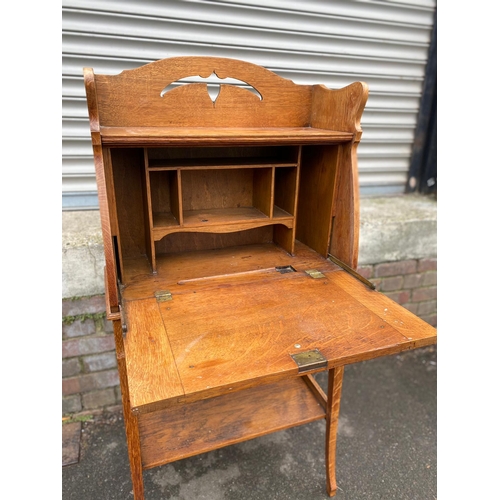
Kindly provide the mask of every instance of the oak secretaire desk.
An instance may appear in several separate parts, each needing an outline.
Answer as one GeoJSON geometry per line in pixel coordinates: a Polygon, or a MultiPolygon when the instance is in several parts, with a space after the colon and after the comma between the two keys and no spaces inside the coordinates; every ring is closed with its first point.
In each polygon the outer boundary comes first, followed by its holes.
{"type": "Polygon", "coordinates": [[[359,81],[337,91],[321,85],[298,85],[254,64],[223,58],[183,57],[161,60],[114,76],[96,75],[86,67],[84,74],[96,171],[105,256],[107,316],[113,321],[133,488],[136,500],[144,499],[143,470],[279,430],[326,418],[326,473],[328,494],[335,495],[335,446],[344,365],[435,343],[435,329],[380,293],[354,271],[357,267],[359,221],[356,149],[361,137],[360,119],[368,96],[368,87],[359,81]],[[326,395],[312,375],[328,369],[328,389],[326,395]],[[220,78],[217,96],[210,95],[204,78],[220,78]],[[190,76],[196,83],[177,82],[190,76]]]}

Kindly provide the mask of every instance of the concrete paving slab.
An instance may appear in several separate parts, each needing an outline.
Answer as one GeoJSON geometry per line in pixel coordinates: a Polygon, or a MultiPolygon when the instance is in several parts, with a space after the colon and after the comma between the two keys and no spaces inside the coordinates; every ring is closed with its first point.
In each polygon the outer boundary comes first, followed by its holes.
{"type": "MultiPolygon", "coordinates": [[[[433,346],[401,354],[346,366],[338,432],[337,463],[338,500],[382,499],[387,500],[432,500],[437,498],[436,394],[437,348],[433,346]]],[[[146,500],[326,500],[324,446],[325,422],[314,422],[155,468],[144,472],[146,500]]],[[[113,412],[83,423],[79,462],[62,468],[63,500],[133,500],[122,414],[113,412]]],[[[318,382],[326,389],[325,373],[318,375],[318,382]]]]}
{"type": "Polygon", "coordinates": [[[62,467],[78,463],[80,454],[80,443],[82,424],[81,422],[72,422],[63,424],[62,429],[62,467]]]}

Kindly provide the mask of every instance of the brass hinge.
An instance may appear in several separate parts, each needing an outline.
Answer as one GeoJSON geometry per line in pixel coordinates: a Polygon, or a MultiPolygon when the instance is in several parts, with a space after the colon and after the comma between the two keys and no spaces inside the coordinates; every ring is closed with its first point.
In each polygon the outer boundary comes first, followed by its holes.
{"type": "Polygon", "coordinates": [[[163,302],[167,301],[172,300],[172,295],[170,291],[166,290],[161,290],[163,291],[156,291],[154,294],[157,300],[157,302],[163,302]]]}
{"type": "Polygon", "coordinates": [[[325,367],[328,365],[328,360],[320,353],[318,349],[311,350],[299,353],[291,354],[292,359],[295,361],[298,366],[298,371],[299,373],[325,367]]]}
{"type": "Polygon", "coordinates": [[[118,306],[120,315],[122,332],[123,337],[125,337],[127,332],[128,327],[127,326],[127,320],[126,315],[125,308],[123,304],[123,300],[121,292],[121,286],[119,282],[117,283],[118,299],[118,306]]]}
{"type": "Polygon", "coordinates": [[[315,279],[321,278],[325,278],[325,275],[319,271],[314,269],[309,269],[311,270],[305,270],[305,273],[309,275],[311,277],[315,279]]]}
{"type": "Polygon", "coordinates": [[[121,319],[121,325],[123,337],[125,337],[127,332],[128,327],[127,326],[127,322],[125,310],[125,309],[120,302],[119,306],[119,310],[121,319]]]}

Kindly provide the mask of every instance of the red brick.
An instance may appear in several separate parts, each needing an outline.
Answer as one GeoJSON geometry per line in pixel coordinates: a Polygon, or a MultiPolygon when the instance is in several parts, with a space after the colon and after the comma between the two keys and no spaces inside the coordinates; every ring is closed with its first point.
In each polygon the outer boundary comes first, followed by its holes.
{"type": "Polygon", "coordinates": [[[406,261],[401,261],[386,263],[379,264],[375,266],[375,276],[378,277],[394,276],[399,275],[414,274],[417,270],[417,260],[408,260],[406,261]]]}
{"type": "Polygon", "coordinates": [[[110,335],[104,335],[106,336],[86,337],[77,339],[67,340],[62,342],[63,350],[62,357],[65,358],[84,355],[107,352],[113,350],[115,346],[114,341],[114,337],[110,335]]]}
{"type": "Polygon", "coordinates": [[[399,290],[402,288],[404,280],[403,276],[396,276],[394,277],[384,278],[381,283],[380,290],[384,292],[391,291],[399,290]]]}
{"type": "Polygon", "coordinates": [[[423,279],[422,286],[428,286],[437,285],[437,272],[433,271],[430,271],[423,274],[423,279]]]}
{"type": "Polygon", "coordinates": [[[74,357],[79,355],[79,346],[78,341],[74,340],[68,340],[62,342],[62,356],[63,360],[65,358],[74,357]]]}
{"type": "Polygon", "coordinates": [[[89,372],[100,371],[115,368],[117,364],[116,361],[116,356],[114,351],[105,353],[87,356],[83,358],[83,364],[86,371],[89,372]]]}
{"type": "Polygon", "coordinates": [[[109,333],[113,333],[113,322],[109,320],[105,319],[103,321],[103,328],[104,332],[109,333]]]}
{"type": "Polygon", "coordinates": [[[119,384],[119,378],[117,370],[98,372],[82,376],[80,382],[81,392],[88,392],[93,390],[102,389],[115,386],[119,384]]]}
{"type": "Polygon", "coordinates": [[[94,319],[88,319],[81,321],[77,319],[70,324],[62,323],[62,328],[63,338],[72,338],[76,337],[92,335],[96,333],[96,328],[94,319]]]}
{"type": "Polygon", "coordinates": [[[407,303],[405,304],[404,305],[405,309],[406,309],[414,314],[417,314],[418,306],[418,304],[411,303],[407,303]]]}
{"type": "Polygon", "coordinates": [[[437,325],[437,316],[436,314],[434,315],[426,316],[422,316],[421,318],[432,326],[436,327],[437,325]]]}
{"type": "Polygon", "coordinates": [[[420,302],[437,299],[437,287],[428,287],[426,288],[421,288],[413,290],[412,298],[412,302],[420,302]]]}
{"type": "Polygon", "coordinates": [[[98,295],[94,296],[84,297],[77,299],[62,299],[62,316],[74,316],[87,313],[87,314],[100,313],[106,311],[104,295],[98,295]]]}
{"type": "Polygon", "coordinates": [[[401,305],[408,303],[410,299],[410,292],[405,290],[401,291],[391,292],[383,294],[387,296],[387,297],[401,305]]]}
{"type": "Polygon", "coordinates": [[[410,274],[405,276],[404,277],[404,281],[403,288],[408,289],[416,288],[422,286],[422,275],[420,274],[410,274]]]}
{"type": "Polygon", "coordinates": [[[100,408],[111,405],[115,405],[117,403],[115,393],[113,388],[108,388],[103,390],[94,391],[87,393],[82,396],[82,400],[84,409],[93,409],[100,408]]]}
{"type": "Polygon", "coordinates": [[[73,396],[66,397],[62,399],[62,415],[72,414],[78,412],[82,410],[82,406],[81,399],[80,395],[71,395],[73,396]]]}
{"type": "Polygon", "coordinates": [[[433,314],[435,314],[437,310],[437,301],[435,300],[430,300],[432,301],[427,301],[418,303],[418,313],[416,313],[420,316],[427,316],[433,314]]]}
{"type": "Polygon", "coordinates": [[[364,278],[369,279],[373,276],[373,266],[369,265],[371,266],[362,266],[357,269],[358,274],[359,274],[364,277],[364,278]]]}
{"type": "Polygon", "coordinates": [[[99,372],[66,379],[63,379],[63,395],[68,396],[72,394],[83,393],[88,392],[93,390],[104,389],[109,387],[113,387],[119,384],[118,372],[114,370],[99,372]]]}
{"type": "Polygon", "coordinates": [[[62,361],[62,374],[63,378],[71,377],[79,374],[81,371],[80,363],[78,358],[71,358],[62,361]]]}
{"type": "Polygon", "coordinates": [[[62,392],[63,396],[67,396],[81,392],[80,381],[80,377],[74,377],[72,378],[67,378],[62,380],[62,392]]]}
{"type": "Polygon", "coordinates": [[[418,266],[418,272],[432,271],[436,271],[437,269],[437,259],[423,259],[419,261],[418,266]]]}

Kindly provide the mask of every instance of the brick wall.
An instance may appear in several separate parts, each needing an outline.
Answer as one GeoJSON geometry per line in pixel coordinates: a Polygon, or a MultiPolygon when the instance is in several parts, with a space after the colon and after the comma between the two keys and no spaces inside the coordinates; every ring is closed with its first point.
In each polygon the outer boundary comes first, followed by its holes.
{"type": "Polygon", "coordinates": [[[105,308],[104,295],[62,300],[62,397],[62,415],[93,413],[106,409],[110,409],[121,404],[121,398],[118,375],[112,322],[105,318],[105,308]]]}
{"type": "Polygon", "coordinates": [[[410,260],[362,266],[357,270],[361,275],[368,279],[375,285],[376,289],[418,316],[433,326],[437,326],[437,259],[422,259],[420,260],[410,260]]]}
{"type": "MultiPolygon", "coordinates": [[[[117,409],[121,404],[121,398],[115,353],[112,323],[105,318],[105,305],[103,295],[62,300],[62,378],[62,415],[79,415],[117,409]]],[[[374,284],[378,290],[434,326],[437,324],[437,259],[421,259],[362,266],[357,271],[374,284]]]]}

